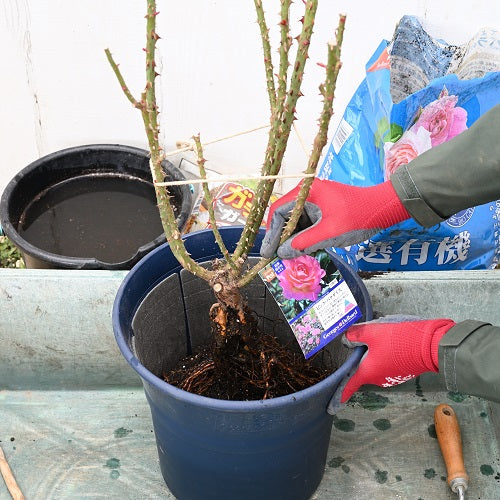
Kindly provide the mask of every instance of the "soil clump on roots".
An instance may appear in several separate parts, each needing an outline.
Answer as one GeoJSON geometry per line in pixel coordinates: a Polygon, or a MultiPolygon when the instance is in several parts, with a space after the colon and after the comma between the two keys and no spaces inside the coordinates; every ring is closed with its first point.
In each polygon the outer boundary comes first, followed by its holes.
{"type": "Polygon", "coordinates": [[[164,379],[167,383],[192,393],[212,398],[226,400],[255,400],[275,398],[299,391],[317,383],[330,375],[332,371],[313,365],[312,358],[306,361],[301,353],[296,353],[286,346],[281,345],[277,338],[259,330],[256,319],[250,311],[246,310],[244,316],[231,309],[224,310],[217,304],[211,308],[210,317],[212,325],[213,342],[193,355],[182,359],[169,373],[164,374],[164,379]]]}

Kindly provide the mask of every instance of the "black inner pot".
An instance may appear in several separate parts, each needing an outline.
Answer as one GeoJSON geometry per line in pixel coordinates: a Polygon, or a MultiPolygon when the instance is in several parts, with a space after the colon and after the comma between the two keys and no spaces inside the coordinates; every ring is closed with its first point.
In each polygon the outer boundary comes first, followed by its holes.
{"type": "MultiPolygon", "coordinates": [[[[155,285],[142,300],[134,314],[132,321],[133,338],[131,348],[143,366],[160,379],[184,357],[197,352],[201,347],[210,343],[212,336],[208,314],[209,308],[215,301],[215,297],[210,286],[203,280],[183,269],[178,273],[173,273],[155,285]]],[[[290,328],[276,302],[261,279],[257,278],[241,290],[250,307],[255,313],[261,330],[275,337],[297,355],[303,356],[290,328]]],[[[314,357],[313,364],[334,371],[344,363],[351,351],[341,343],[338,336],[314,357]]],[[[259,259],[250,256],[248,265],[254,265],[259,259]]],[[[356,297],[365,316],[366,312],[360,298],[356,297]]],[[[203,262],[203,267],[210,267],[212,262],[203,262]]]]}
{"type": "MultiPolygon", "coordinates": [[[[165,241],[152,182],[147,151],[127,146],[95,145],[67,149],[42,158],[24,169],[9,184],[2,200],[2,219],[7,211],[6,223],[2,220],[6,233],[22,251],[28,267],[60,267],[79,268],[128,269],[149,251],[165,241]]],[[[184,226],[190,214],[192,199],[189,186],[173,186],[170,191],[179,228],[184,226]]],[[[168,163],[165,167],[168,180],[179,180],[184,178],[180,170],[168,163]]]]}

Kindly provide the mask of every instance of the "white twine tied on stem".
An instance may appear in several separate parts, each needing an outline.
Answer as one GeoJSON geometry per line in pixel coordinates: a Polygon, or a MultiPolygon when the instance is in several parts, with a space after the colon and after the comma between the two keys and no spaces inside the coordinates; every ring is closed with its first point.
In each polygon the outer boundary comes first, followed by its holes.
{"type": "MultiPolygon", "coordinates": [[[[275,175],[253,176],[223,177],[217,177],[217,182],[235,182],[243,180],[273,180],[295,178],[301,178],[314,177],[315,174],[298,173],[296,174],[285,174],[275,175]]],[[[207,182],[208,179],[203,179],[196,179],[169,181],[155,183],[155,186],[161,187],[176,186],[190,184],[201,184],[207,182]]],[[[203,143],[204,146],[231,139],[238,136],[254,132],[269,127],[269,125],[263,125],[251,129],[239,132],[203,143]]],[[[194,151],[194,142],[186,142],[186,146],[181,147],[163,154],[164,158],[188,151],[194,151]]],[[[294,123],[294,129],[299,139],[299,141],[307,157],[310,155],[306,150],[304,143],[294,123]]]]}

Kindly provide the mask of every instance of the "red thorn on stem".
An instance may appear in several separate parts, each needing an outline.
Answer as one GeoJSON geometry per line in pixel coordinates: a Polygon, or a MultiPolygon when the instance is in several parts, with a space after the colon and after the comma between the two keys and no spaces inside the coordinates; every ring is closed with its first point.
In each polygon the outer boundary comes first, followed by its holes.
{"type": "Polygon", "coordinates": [[[317,62],[316,64],[321,67],[326,69],[327,65],[326,67],[326,64],[321,62],[317,62]]]}
{"type": "Polygon", "coordinates": [[[155,17],[161,12],[157,11],[151,14],[149,14],[149,13],[144,16],[146,18],[151,17],[149,16],[154,17],[155,17]]]}

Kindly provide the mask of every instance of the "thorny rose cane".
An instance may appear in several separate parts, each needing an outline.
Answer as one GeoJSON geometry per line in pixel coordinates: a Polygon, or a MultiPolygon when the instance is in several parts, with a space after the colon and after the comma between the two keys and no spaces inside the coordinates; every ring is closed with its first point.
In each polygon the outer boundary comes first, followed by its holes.
{"type": "MultiPolygon", "coordinates": [[[[185,247],[176,223],[168,189],[165,185],[162,164],[164,153],[159,142],[159,113],[156,97],[156,71],[155,54],[157,42],[160,38],[156,30],[156,19],[158,14],[155,0],[147,0],[146,29],[146,85],[138,100],[132,95],[109,49],[104,51],[126,97],[141,113],[149,145],[151,170],[164,232],[172,252],[182,267],[210,284],[218,301],[211,309],[210,315],[215,325],[216,337],[220,334],[219,344],[235,329],[241,335],[241,325],[249,325],[253,323],[252,315],[240,292],[241,288],[252,281],[270,259],[262,259],[250,269],[243,267],[254,244],[273,190],[277,174],[280,170],[295,116],[297,101],[302,94],[301,88],[319,0],[305,1],[300,33],[296,38],[296,57],[291,62],[290,51],[294,40],[290,32],[290,12],[291,0],[281,0],[279,62],[277,75],[273,64],[268,25],[261,0],[254,0],[263,47],[266,79],[270,110],[270,123],[268,141],[259,181],[248,217],[234,252],[230,254],[225,246],[215,222],[212,199],[207,182],[202,183],[213,234],[224,258],[208,269],[203,267],[192,259],[185,247]]],[[[323,100],[323,106],[318,121],[319,125],[296,204],[282,235],[282,241],[286,240],[293,232],[301,214],[323,149],[327,141],[328,128],[333,112],[333,103],[336,80],[341,66],[340,53],[346,17],[341,14],[335,39],[328,44],[325,80],[319,87],[323,100]]],[[[206,181],[202,143],[199,136],[193,137],[201,179],[206,181]]]]}
{"type": "MultiPolygon", "coordinates": [[[[281,41],[279,52],[279,72],[275,77],[267,25],[261,0],[254,0],[262,39],[271,117],[268,144],[262,169],[262,176],[275,175],[279,172],[295,115],[296,104],[301,94],[301,86],[317,9],[318,0],[306,1],[301,33],[297,38],[298,48],[291,75],[287,75],[290,66],[289,55],[293,40],[289,31],[289,13],[291,0],[282,0],[280,25],[281,41]]],[[[146,77],[146,84],[139,100],[132,96],[110,52],[106,49],[108,59],[127,98],[141,112],[148,140],[155,183],[162,183],[164,176],[162,169],[163,151],[159,142],[159,123],[155,81],[157,76],[155,58],[156,43],[160,37],[156,31],[156,18],[158,14],[155,0],[147,0],[146,77]]],[[[266,179],[259,182],[248,221],[235,251],[231,256],[226,250],[215,225],[212,226],[226,261],[224,268],[231,280],[239,288],[249,282],[266,263],[262,262],[245,274],[242,270],[242,264],[254,242],[275,183],[274,179],[266,179]]],[[[328,127],[333,111],[332,107],[337,76],[340,69],[340,53],[346,17],[341,15],[334,41],[329,42],[325,81],[320,86],[320,91],[323,96],[323,107],[319,120],[319,127],[305,174],[314,173],[327,140],[328,127]]],[[[176,225],[168,191],[165,186],[159,185],[156,189],[164,231],[176,257],[183,267],[212,284],[227,285],[218,281],[219,272],[205,269],[191,259],[186,251],[176,225]]],[[[308,177],[304,182],[297,205],[285,230],[284,239],[293,231],[299,217],[312,180],[308,177]]],[[[201,177],[205,180],[203,152],[199,138],[195,138],[201,177]]],[[[209,187],[204,183],[207,192],[209,187]]]]}

